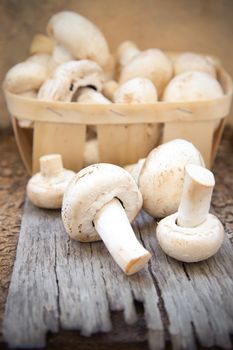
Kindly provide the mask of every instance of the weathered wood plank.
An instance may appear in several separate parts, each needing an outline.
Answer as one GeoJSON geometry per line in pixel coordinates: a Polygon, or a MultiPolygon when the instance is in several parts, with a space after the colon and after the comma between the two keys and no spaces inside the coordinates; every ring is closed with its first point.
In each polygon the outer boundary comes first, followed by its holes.
{"type": "Polygon", "coordinates": [[[196,264],[183,264],[165,256],[157,244],[155,234],[156,222],[144,212],[140,214],[135,224],[135,231],[146,247],[154,254],[148,267],[135,276],[128,277],[123,274],[110,256],[102,242],[84,244],[70,240],[64,231],[59,211],[47,211],[41,210],[26,202],[15,264],[7,302],[4,323],[4,336],[9,345],[15,347],[40,347],[45,345],[45,338],[48,331],[56,332],[60,329],[72,330],[76,329],[86,336],[99,332],[107,332],[111,330],[111,310],[123,310],[125,320],[128,325],[137,321],[134,299],[143,303],[146,322],[148,330],[148,339],[151,349],[163,349],[165,341],[170,341],[175,349],[195,349],[197,345],[208,346],[218,345],[224,348],[231,348],[229,333],[233,333],[233,249],[227,237],[223,246],[215,257],[205,262],[196,264]]]}
{"type": "Polygon", "coordinates": [[[146,269],[135,276],[126,277],[113,261],[102,242],[90,244],[84,244],[70,240],[64,230],[61,220],[59,211],[47,211],[36,208],[30,203],[26,202],[14,270],[8,296],[4,321],[3,332],[5,339],[11,347],[39,347],[45,345],[46,331],[56,332],[60,329],[78,329],[82,334],[87,336],[99,332],[108,332],[111,328],[110,310],[123,310],[126,323],[131,324],[137,321],[137,317],[134,304],[134,299],[144,303],[146,321],[148,329],[157,334],[157,341],[153,346],[154,350],[164,347],[163,327],[158,306],[158,296],[150,272],[146,269]]]}
{"type": "Polygon", "coordinates": [[[45,345],[45,339],[47,331],[58,332],[59,321],[58,302],[58,291],[55,272],[56,266],[55,243],[55,237],[54,233],[59,229],[60,221],[58,215],[53,212],[48,212],[37,209],[26,201],[25,210],[25,214],[23,217],[19,240],[17,250],[16,260],[12,276],[8,298],[5,311],[5,317],[3,323],[3,330],[6,339],[11,347],[25,347],[32,346],[41,347],[45,345]],[[53,222],[53,227],[48,223],[53,222]]]}
{"type": "Polygon", "coordinates": [[[225,237],[224,243],[219,252],[212,258],[204,262],[192,264],[184,264],[166,256],[162,251],[158,245],[154,233],[154,223],[147,225],[148,219],[145,214],[140,216],[139,220],[139,228],[146,247],[152,252],[155,259],[151,259],[151,272],[154,277],[159,289],[164,303],[164,307],[168,318],[168,328],[170,339],[174,349],[190,349],[195,348],[199,344],[206,347],[213,346],[219,346],[223,348],[231,348],[230,334],[233,334],[233,250],[229,239],[225,237]]]}

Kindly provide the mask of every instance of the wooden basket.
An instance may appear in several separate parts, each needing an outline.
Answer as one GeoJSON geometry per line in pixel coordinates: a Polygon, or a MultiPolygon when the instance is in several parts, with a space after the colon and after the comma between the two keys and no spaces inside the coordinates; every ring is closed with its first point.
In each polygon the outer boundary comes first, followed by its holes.
{"type": "Polygon", "coordinates": [[[86,129],[88,125],[96,125],[99,153],[99,161],[123,165],[135,163],[138,159],[147,156],[150,150],[159,144],[177,138],[182,138],[191,142],[199,149],[203,156],[207,167],[210,167],[215,157],[224,127],[224,119],[229,114],[232,95],[232,79],[223,68],[219,66],[218,73],[218,79],[222,86],[225,94],[221,98],[202,101],[175,103],[157,102],[153,104],[122,104],[100,105],[90,105],[66,102],[40,101],[19,96],[6,91],[5,93],[8,109],[12,117],[13,128],[21,157],[29,174],[35,173],[39,168],[39,159],[42,155],[52,153],[60,153],[63,157],[64,167],[77,171],[83,166],[84,150],[86,139],[86,129]],[[33,129],[21,128],[17,120],[24,119],[33,121],[33,129]],[[218,129],[214,128],[219,120],[218,129]]]}

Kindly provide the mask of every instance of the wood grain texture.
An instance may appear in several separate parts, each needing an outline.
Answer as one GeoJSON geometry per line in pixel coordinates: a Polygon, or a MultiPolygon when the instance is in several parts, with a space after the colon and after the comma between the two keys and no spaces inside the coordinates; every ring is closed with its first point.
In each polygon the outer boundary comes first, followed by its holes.
{"type": "Polygon", "coordinates": [[[123,166],[136,163],[141,158],[145,158],[151,150],[158,145],[162,127],[162,124],[150,123],[145,124],[105,125],[98,125],[97,130],[99,150],[100,162],[107,162],[123,166]]]}
{"type": "MultiPolygon", "coordinates": [[[[39,171],[39,161],[40,157],[46,154],[50,154],[55,153],[61,154],[63,160],[63,164],[65,168],[78,172],[82,168],[83,164],[83,157],[86,133],[86,125],[75,125],[67,124],[51,123],[35,122],[34,126],[33,137],[32,166],[32,174],[33,174],[39,171]]],[[[22,143],[20,146],[23,147],[22,143]]]]}
{"type": "Polygon", "coordinates": [[[204,262],[196,264],[183,264],[167,257],[158,246],[155,235],[156,222],[143,212],[138,217],[134,227],[138,237],[152,254],[152,258],[148,267],[136,275],[128,277],[123,274],[110,256],[102,242],[84,244],[70,240],[64,230],[59,211],[47,211],[36,208],[26,200],[16,259],[6,306],[3,333],[8,344],[12,347],[38,347],[45,346],[46,335],[47,331],[56,332],[60,329],[78,329],[84,337],[99,332],[108,332],[112,329],[110,311],[123,310],[126,324],[133,324],[137,321],[134,299],[142,303],[148,331],[148,341],[151,349],[163,349],[167,335],[174,349],[196,349],[199,342],[204,347],[217,346],[227,349],[231,347],[230,335],[233,331],[233,251],[230,241],[226,238],[222,247],[216,256],[204,262]]]}

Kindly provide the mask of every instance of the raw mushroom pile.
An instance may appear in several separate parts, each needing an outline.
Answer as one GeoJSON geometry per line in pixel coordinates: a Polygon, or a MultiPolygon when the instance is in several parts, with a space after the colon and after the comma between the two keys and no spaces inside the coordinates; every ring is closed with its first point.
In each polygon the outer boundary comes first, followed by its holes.
{"type": "MultiPolygon", "coordinates": [[[[63,168],[61,156],[56,154],[42,156],[40,160],[40,172],[31,178],[27,186],[27,193],[32,203],[41,208],[55,209],[62,208],[62,219],[68,235],[73,239],[83,242],[90,242],[102,239],[112,257],[124,272],[130,275],[142,269],[148,262],[151,255],[137,239],[130,224],[142,208],[153,217],[160,219],[157,229],[158,242],[166,254],[178,260],[189,262],[201,261],[215,254],[222,244],[224,233],[222,225],[218,219],[209,213],[214,177],[205,167],[201,154],[190,142],[183,140],[173,140],[152,150],[146,159],[140,159],[138,163],[125,169],[111,164],[92,164],[76,174],[63,168]]],[[[30,57],[9,70],[5,77],[4,88],[14,94],[45,101],[60,101],[84,104],[100,104],[123,103],[129,104],[190,101],[211,99],[220,97],[225,93],[217,79],[217,62],[208,57],[191,53],[184,53],[177,56],[170,56],[156,48],[141,50],[133,41],[126,41],[120,44],[115,54],[110,54],[108,44],[103,34],[92,22],[76,13],[65,11],[53,15],[47,26],[47,35],[37,34],[30,45],[30,57]]],[[[94,127],[88,127],[89,141],[85,151],[86,163],[98,163],[97,141],[94,127]]],[[[21,127],[33,127],[31,123],[21,120],[21,127]]]]}
{"type": "MultiPolygon", "coordinates": [[[[160,101],[171,102],[180,102],[211,99],[221,97],[224,93],[220,84],[217,80],[217,70],[218,62],[207,56],[186,52],[176,56],[168,55],[156,48],[151,48],[141,51],[135,42],[125,41],[119,45],[115,53],[111,54],[106,39],[100,30],[90,21],[77,13],[69,11],[64,11],[51,16],[47,26],[47,35],[37,34],[32,41],[30,48],[30,57],[10,69],[6,75],[4,83],[4,89],[24,97],[47,101],[69,101],[75,103],[101,104],[122,103],[156,103],[160,101]]],[[[88,127],[88,140],[95,138],[95,142],[85,150],[85,165],[98,161],[97,141],[95,127],[88,127]],[[89,154],[89,149],[95,149],[96,159],[89,154]]],[[[19,120],[20,127],[33,127],[32,122],[19,120]]]]}
{"type": "Polygon", "coordinates": [[[209,211],[213,187],[215,183],[213,174],[206,168],[200,152],[189,141],[178,139],[164,144],[151,151],[146,159],[142,159],[136,164],[124,169],[116,165],[104,163],[94,164],[84,168],[76,174],[63,168],[61,157],[55,154],[41,157],[40,162],[40,172],[30,179],[27,186],[27,193],[32,203],[40,207],[52,209],[62,207],[62,220],[67,233],[71,238],[83,242],[92,242],[102,239],[106,247],[115,261],[126,274],[130,275],[139,271],[148,263],[151,253],[145,249],[136,237],[130,224],[142,208],[152,216],[158,219],[162,219],[157,226],[157,238],[160,245],[166,254],[178,260],[186,262],[196,262],[209,258],[217,252],[223,242],[224,230],[220,221],[213,215],[209,211]]]}

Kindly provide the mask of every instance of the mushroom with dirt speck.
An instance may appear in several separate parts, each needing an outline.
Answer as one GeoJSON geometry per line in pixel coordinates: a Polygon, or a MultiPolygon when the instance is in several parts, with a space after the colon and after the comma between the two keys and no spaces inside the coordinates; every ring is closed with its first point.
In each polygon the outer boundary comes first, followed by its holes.
{"type": "Polygon", "coordinates": [[[151,255],[139,242],[136,237],[130,224],[135,218],[142,206],[142,197],[134,180],[125,170],[118,166],[105,163],[91,165],[81,170],[70,183],[65,192],[62,207],[62,217],[65,228],[69,236],[74,239],[84,242],[90,242],[102,239],[111,255],[124,272],[129,275],[141,270],[147,263],[151,255]]]}
{"type": "Polygon", "coordinates": [[[209,74],[203,72],[195,71],[187,71],[176,76],[169,82],[164,91],[162,100],[166,102],[182,102],[204,100],[211,99],[215,99],[223,96],[224,94],[223,90],[219,82],[209,74]]]}
{"type": "Polygon", "coordinates": [[[156,102],[158,98],[157,95],[157,91],[154,85],[149,79],[143,78],[133,78],[124,83],[118,87],[114,94],[114,102],[117,103],[152,103],[156,102]]]}

